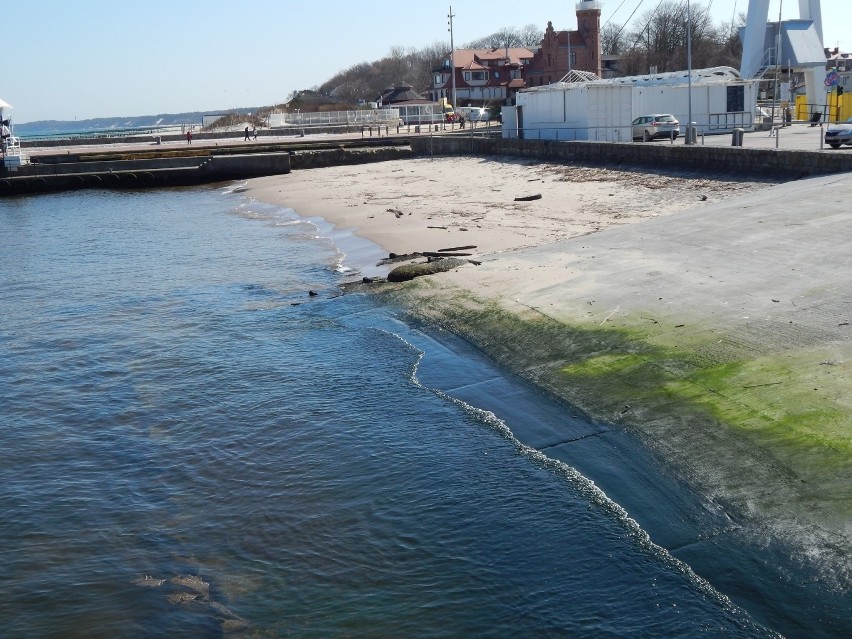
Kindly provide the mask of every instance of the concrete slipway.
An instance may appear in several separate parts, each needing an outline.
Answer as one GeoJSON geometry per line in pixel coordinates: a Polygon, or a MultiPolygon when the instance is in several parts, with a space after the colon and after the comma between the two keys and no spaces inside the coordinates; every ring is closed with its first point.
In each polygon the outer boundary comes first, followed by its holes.
{"type": "MultiPolygon", "coordinates": [[[[852,577],[852,249],[852,173],[795,181],[690,211],[531,249],[497,254],[476,267],[466,267],[412,284],[401,293],[427,299],[414,312],[437,318],[472,341],[499,362],[586,411],[595,421],[636,431],[677,473],[707,497],[709,506],[727,512],[734,526],[783,543],[798,561],[817,564],[820,578],[848,593],[852,577]],[[497,305],[472,291],[500,291],[497,305]]],[[[563,439],[561,444],[534,435],[526,443],[561,459],[559,448],[577,445],[563,439]]]]}

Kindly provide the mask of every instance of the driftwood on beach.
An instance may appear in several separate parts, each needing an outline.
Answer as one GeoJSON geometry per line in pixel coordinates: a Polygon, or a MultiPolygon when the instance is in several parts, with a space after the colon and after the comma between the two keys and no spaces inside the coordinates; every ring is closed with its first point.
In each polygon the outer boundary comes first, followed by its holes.
{"type": "MultiPolygon", "coordinates": [[[[379,266],[403,262],[407,262],[391,270],[387,276],[386,281],[393,282],[403,282],[422,276],[448,271],[466,264],[478,265],[480,262],[458,258],[469,257],[474,253],[466,252],[477,248],[477,245],[465,245],[438,249],[437,251],[422,251],[404,254],[391,253],[378,262],[379,266]],[[426,257],[426,261],[419,261],[426,257]]],[[[372,283],[379,281],[375,278],[364,278],[364,283],[372,283]]]]}
{"type": "Polygon", "coordinates": [[[465,251],[477,249],[477,245],[465,245],[456,247],[442,248],[435,251],[421,251],[412,253],[402,254],[390,253],[387,258],[382,259],[376,264],[380,266],[402,262],[415,260],[422,257],[433,258],[462,257],[468,257],[474,254],[465,251]]]}
{"type": "Polygon", "coordinates": [[[436,257],[440,258],[445,257],[462,257],[474,255],[472,253],[464,252],[422,252],[422,255],[428,257],[436,257]]]}
{"type": "Polygon", "coordinates": [[[397,267],[388,273],[387,281],[392,282],[402,282],[411,280],[417,277],[445,272],[469,263],[469,261],[453,257],[450,257],[441,259],[431,260],[427,262],[421,262],[405,264],[397,267]]]}

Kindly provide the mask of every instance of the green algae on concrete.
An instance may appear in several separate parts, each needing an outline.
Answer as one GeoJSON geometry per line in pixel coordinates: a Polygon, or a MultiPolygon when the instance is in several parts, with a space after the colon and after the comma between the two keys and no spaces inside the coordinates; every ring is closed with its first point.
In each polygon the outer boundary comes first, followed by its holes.
{"type": "Polygon", "coordinates": [[[825,359],[818,347],[774,352],[745,345],[737,337],[726,338],[724,329],[697,324],[666,326],[663,318],[651,324],[640,314],[603,323],[551,317],[529,308],[508,310],[499,300],[479,298],[469,291],[439,285],[427,279],[381,290],[380,295],[410,310],[414,315],[465,337],[501,365],[581,409],[597,421],[626,426],[636,432],[680,474],[707,495],[786,530],[791,530],[790,522],[806,527],[814,526],[838,543],[849,536],[848,523],[852,514],[852,427],[852,412],[843,389],[848,387],[848,368],[825,359]]]}

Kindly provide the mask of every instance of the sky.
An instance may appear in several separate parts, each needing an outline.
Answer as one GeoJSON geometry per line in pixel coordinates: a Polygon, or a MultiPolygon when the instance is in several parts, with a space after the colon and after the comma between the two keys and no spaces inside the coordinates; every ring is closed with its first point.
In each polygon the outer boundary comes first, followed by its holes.
{"type": "MultiPolygon", "coordinates": [[[[268,106],[285,102],[293,91],[317,86],[346,68],[385,57],[392,48],[418,49],[449,41],[448,16],[452,4],[454,45],[459,46],[503,29],[537,25],[543,31],[550,20],[556,29],[576,29],[575,0],[457,0],[445,4],[391,0],[237,0],[1,0],[0,11],[5,57],[0,79],[0,97],[15,108],[5,113],[16,122],[131,116],[197,111],[219,112],[238,107],[268,106]]],[[[821,0],[826,45],[852,50],[846,16],[840,9],[851,0],[821,0]]],[[[640,26],[639,18],[655,7],[660,0],[603,0],[602,21],[640,26]]],[[[709,4],[714,23],[730,22],[736,14],[747,12],[748,0],[690,0],[694,4],[709,4]]],[[[782,19],[799,18],[798,0],[770,0],[770,20],[776,20],[780,7],[782,19]]]]}

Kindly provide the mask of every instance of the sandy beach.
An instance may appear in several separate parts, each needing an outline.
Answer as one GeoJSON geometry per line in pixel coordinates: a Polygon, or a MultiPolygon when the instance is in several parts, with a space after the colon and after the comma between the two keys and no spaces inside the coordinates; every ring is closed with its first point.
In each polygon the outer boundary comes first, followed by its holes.
{"type": "Polygon", "coordinates": [[[632,429],[680,476],[741,525],[751,525],[791,545],[802,562],[824,563],[819,572],[843,589],[852,585],[852,406],[848,394],[852,343],[852,260],[845,241],[852,236],[852,216],[847,205],[852,188],[844,175],[780,183],[743,177],[680,172],[649,172],[559,165],[502,158],[436,158],[301,171],[248,181],[249,196],[292,208],[305,217],[318,216],[398,254],[469,246],[473,264],[406,283],[369,288],[421,317],[464,335],[501,365],[585,411],[592,419],[632,429]]]}
{"type": "Polygon", "coordinates": [[[768,186],[775,182],[685,173],[653,175],[644,172],[558,165],[507,158],[441,158],[376,163],[366,166],[341,166],[293,173],[285,177],[260,178],[250,181],[251,196],[290,207],[305,217],[322,217],[339,229],[348,229],[391,252],[401,254],[464,245],[476,245],[475,254],[481,255],[541,245],[698,207],[768,186]],[[541,195],[540,199],[516,202],[516,198],[541,195]]]}

